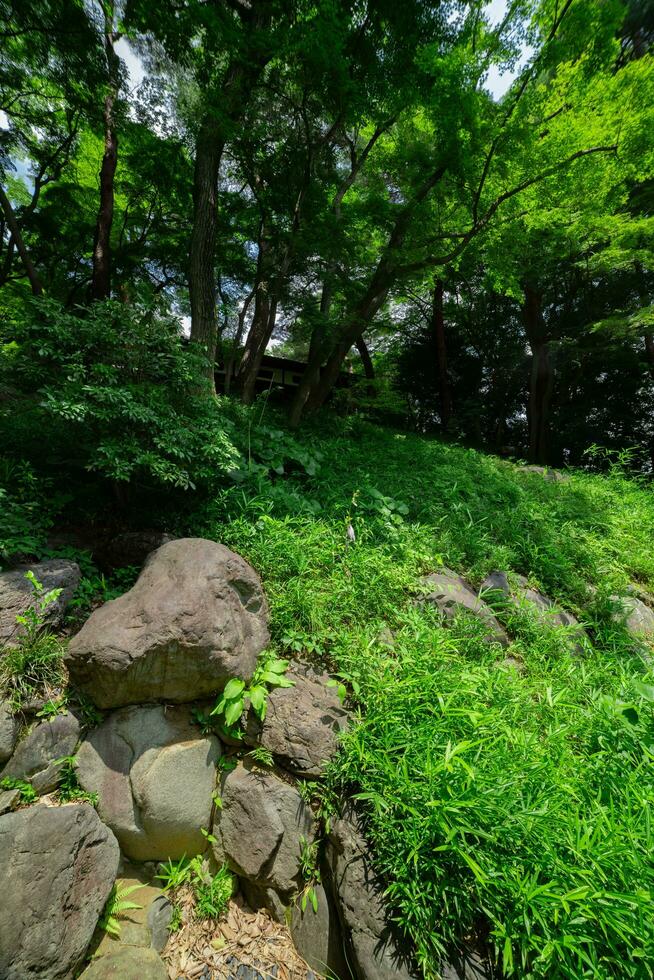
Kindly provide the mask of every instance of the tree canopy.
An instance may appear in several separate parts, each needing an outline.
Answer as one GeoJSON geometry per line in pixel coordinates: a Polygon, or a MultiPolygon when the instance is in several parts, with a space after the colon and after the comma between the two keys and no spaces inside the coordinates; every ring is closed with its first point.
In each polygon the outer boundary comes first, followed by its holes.
{"type": "MultiPolygon", "coordinates": [[[[36,16],[30,4],[3,2],[4,40],[0,64],[1,295],[4,307],[16,310],[30,293],[55,299],[68,310],[113,297],[132,304],[157,302],[190,328],[190,340],[205,359],[206,388],[213,391],[215,363],[223,366],[225,388],[250,403],[259,389],[262,360],[272,346],[292,353],[307,364],[288,410],[294,426],[325,403],[345,370],[366,374],[366,387],[351,384],[350,408],[391,414],[499,449],[506,444],[538,461],[580,460],[585,437],[557,429],[556,408],[576,389],[590,418],[607,370],[615,384],[634,391],[632,445],[654,453],[649,409],[654,371],[651,306],[651,189],[654,166],[654,78],[648,5],[618,0],[511,0],[498,18],[486,2],[304,2],[300,0],[182,0],[172,7],[133,0],[48,0],[36,16]],[[510,79],[499,96],[492,91],[489,72],[510,79]],[[582,383],[571,367],[580,359],[591,366],[582,383]]],[[[612,415],[606,422],[606,439],[626,426],[612,415]]]]}

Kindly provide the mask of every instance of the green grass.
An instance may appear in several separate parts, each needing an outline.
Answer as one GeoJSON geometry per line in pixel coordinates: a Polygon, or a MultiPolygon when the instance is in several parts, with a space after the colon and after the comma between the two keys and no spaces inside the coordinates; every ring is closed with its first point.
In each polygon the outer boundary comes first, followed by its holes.
{"type": "Polygon", "coordinates": [[[61,697],[67,681],[67,676],[64,665],[64,647],[59,638],[50,633],[43,632],[26,637],[21,637],[18,645],[4,650],[0,659],[0,698],[8,700],[15,712],[20,711],[25,703],[36,698],[47,699],[53,703],[57,702],[61,697]]]}
{"type": "Polygon", "coordinates": [[[330,775],[331,784],[359,796],[396,918],[412,940],[425,977],[437,977],[442,953],[473,938],[488,944],[506,975],[516,977],[649,977],[654,975],[654,878],[650,808],[653,797],[654,676],[623,628],[612,621],[609,596],[632,582],[654,591],[654,497],[650,488],[615,473],[604,476],[575,473],[568,483],[550,483],[500,460],[432,440],[347,422],[339,432],[306,437],[323,454],[319,472],[232,489],[193,518],[189,530],[216,538],[245,555],[261,573],[270,602],[272,638],[278,653],[306,648],[330,668],[356,681],[361,719],[345,738],[343,752],[330,775]],[[494,567],[523,573],[586,623],[593,642],[583,657],[571,657],[564,635],[521,610],[503,616],[514,642],[509,654],[524,666],[519,671],[504,663],[506,651],[484,641],[474,623],[463,620],[444,630],[432,608],[416,604],[419,576],[444,564],[464,574],[476,587],[494,567]],[[391,647],[378,638],[385,626],[396,634],[391,647]],[[346,528],[351,520],[357,540],[348,546],[346,528]]]}

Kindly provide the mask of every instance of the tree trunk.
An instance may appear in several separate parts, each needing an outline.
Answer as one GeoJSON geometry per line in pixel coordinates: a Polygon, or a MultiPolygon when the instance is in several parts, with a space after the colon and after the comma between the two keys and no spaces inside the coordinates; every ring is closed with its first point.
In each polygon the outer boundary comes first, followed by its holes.
{"type": "Polygon", "coordinates": [[[114,108],[119,86],[119,59],[115,52],[114,46],[119,37],[114,31],[114,3],[104,3],[103,7],[104,17],[104,42],[108,76],[108,91],[104,100],[103,118],[104,130],[104,152],[100,172],[100,199],[94,239],[92,266],[91,295],[92,300],[102,300],[110,297],[111,287],[111,235],[114,207],[114,182],[118,156],[118,139],[115,126],[114,108]]]}
{"type": "Polygon", "coordinates": [[[209,113],[201,123],[196,143],[193,198],[194,214],[189,259],[189,285],[191,312],[191,341],[206,353],[206,374],[210,389],[213,392],[217,336],[216,292],[214,260],[217,220],[217,196],[219,172],[224,145],[219,122],[209,113]]]}
{"type": "Polygon", "coordinates": [[[439,388],[441,423],[443,431],[448,431],[452,416],[452,401],[447,364],[447,352],[443,302],[444,285],[442,279],[438,278],[434,282],[432,313],[432,324],[436,355],[438,384],[439,388]]]}
{"type": "Polygon", "coordinates": [[[353,344],[362,336],[383,304],[398,274],[397,257],[407,235],[413,215],[419,204],[424,201],[446,172],[445,166],[438,166],[417,189],[413,197],[398,215],[364,295],[356,305],[349,320],[337,338],[323,371],[318,375],[313,371],[314,380],[310,387],[308,396],[304,396],[304,402],[300,405],[300,393],[304,390],[302,385],[292,414],[298,425],[305,405],[307,410],[316,411],[323,405],[338,377],[344,360],[353,344]]]}
{"type": "Polygon", "coordinates": [[[272,294],[272,270],[271,265],[273,258],[268,226],[265,217],[261,223],[259,235],[255,291],[255,306],[252,321],[236,378],[236,383],[244,404],[250,404],[254,399],[256,380],[271,332],[274,327],[277,303],[272,294]]]}
{"type": "Polygon", "coordinates": [[[644,335],[645,350],[650,372],[654,379],[654,337],[650,332],[644,335]]]}
{"type": "Polygon", "coordinates": [[[27,275],[33,295],[38,296],[43,294],[43,288],[41,282],[22,237],[11,203],[1,185],[0,188],[0,204],[14,244],[19,254],[27,275]]]}
{"type": "Polygon", "coordinates": [[[368,348],[362,335],[357,340],[355,344],[361,358],[365,376],[369,380],[374,380],[375,376],[373,363],[368,348]]]}
{"type": "Polygon", "coordinates": [[[344,329],[328,357],[324,368],[310,390],[306,403],[307,410],[316,411],[321,408],[337,381],[344,361],[350,349],[363,334],[385,300],[389,287],[383,284],[382,276],[375,276],[365,296],[358,306],[348,326],[344,329]]]}
{"type": "Polygon", "coordinates": [[[250,292],[245,299],[242,307],[238,315],[238,321],[237,330],[234,338],[232,354],[225,360],[225,394],[229,394],[235,365],[244,330],[245,318],[250,305],[255,296],[256,286],[250,292]]]}
{"type": "Polygon", "coordinates": [[[239,4],[237,12],[248,40],[243,50],[235,55],[227,69],[216,109],[209,107],[201,123],[197,138],[194,173],[193,212],[193,227],[189,255],[189,288],[191,304],[191,341],[206,353],[206,372],[210,392],[215,391],[214,373],[218,333],[217,324],[215,271],[214,264],[217,222],[218,181],[222,156],[228,133],[246,109],[250,94],[271,55],[269,45],[256,44],[257,33],[270,27],[272,16],[271,5],[265,0],[239,4]]]}
{"type": "MultiPolygon", "coordinates": [[[[251,404],[254,399],[256,391],[256,382],[266,348],[274,329],[277,311],[277,300],[274,296],[266,302],[262,308],[260,316],[260,322],[257,326],[258,342],[250,347],[251,352],[241,384],[241,398],[244,404],[251,404]]],[[[253,322],[251,333],[255,326],[253,322]]]]}
{"type": "Polygon", "coordinates": [[[291,408],[289,419],[290,427],[295,429],[299,426],[305,406],[312,390],[319,381],[322,362],[326,352],[327,324],[332,302],[333,290],[330,282],[326,278],[323,282],[320,307],[320,318],[312,331],[310,342],[307,366],[304,371],[291,408]]]}
{"type": "Polygon", "coordinates": [[[531,462],[542,464],[549,462],[549,411],[553,386],[553,375],[548,338],[542,313],[542,294],[530,285],[524,285],[525,300],[523,310],[523,318],[527,337],[532,353],[532,367],[528,409],[529,439],[529,458],[531,462]]]}

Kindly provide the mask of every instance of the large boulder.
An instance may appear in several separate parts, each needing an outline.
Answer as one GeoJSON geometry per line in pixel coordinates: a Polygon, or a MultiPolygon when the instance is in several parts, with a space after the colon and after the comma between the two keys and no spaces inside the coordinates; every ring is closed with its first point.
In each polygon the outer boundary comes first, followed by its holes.
{"type": "Polygon", "coordinates": [[[654,640],[654,610],[634,594],[620,597],[616,596],[611,597],[617,608],[614,618],[619,622],[623,623],[627,630],[637,638],[651,641],[654,640]]]}
{"type": "Polygon", "coordinates": [[[38,793],[43,794],[51,792],[58,784],[64,758],[73,755],[80,736],[80,723],[73,713],[68,712],[40,722],[19,742],[11,758],[1,773],[2,777],[20,778],[30,782],[38,793]]]}
{"type": "Polygon", "coordinates": [[[537,590],[530,587],[527,578],[518,574],[495,570],[482,582],[481,593],[489,592],[502,595],[514,608],[527,608],[542,622],[555,627],[566,627],[569,632],[571,649],[582,653],[584,642],[587,638],[586,632],[573,615],[560,607],[552,600],[537,590]]]}
{"type": "Polygon", "coordinates": [[[270,772],[247,768],[240,762],[233,770],[223,775],[221,789],[221,806],[216,808],[212,833],[217,840],[213,845],[214,856],[219,863],[227,863],[231,870],[262,888],[271,888],[288,901],[301,886],[301,864],[303,844],[310,845],[316,838],[316,826],[311,812],[296,789],[270,772]]]}
{"type": "Polygon", "coordinates": [[[190,708],[183,706],[166,708],[160,705],[126,707],[114,712],[83,741],[77,756],[79,782],[86,791],[98,793],[98,812],[117,837],[123,851],[128,857],[139,861],[175,859],[200,853],[206,848],[206,840],[201,831],[209,828],[216,775],[216,764],[221,753],[219,740],[214,736],[203,736],[192,721],[190,708]]]}
{"type": "Polygon", "coordinates": [[[57,599],[45,609],[45,622],[52,627],[56,627],[62,622],[65,611],[79,583],[81,575],[78,565],[72,561],[61,559],[51,559],[42,562],[21,565],[12,570],[0,573],[0,647],[16,645],[25,631],[23,626],[16,622],[16,617],[25,614],[26,610],[35,605],[35,593],[32,584],[24,575],[31,570],[46,592],[56,589],[62,590],[57,599]]]}
{"type": "Polygon", "coordinates": [[[261,745],[270,751],[284,768],[299,776],[319,778],[325,765],[337,752],[339,734],[347,726],[347,713],[341,704],[335,689],[326,686],[329,679],[329,674],[317,672],[308,666],[297,664],[290,667],[285,676],[294,683],[294,687],[273,689],[268,696],[266,717],[262,723],[250,709],[246,726],[245,741],[250,745],[261,745]]]}
{"type": "Polygon", "coordinates": [[[242,558],[220,544],[204,539],[188,538],[167,542],[151,555],[132,590],[97,609],[70,643],[66,659],[72,682],[102,708],[153,701],[178,703],[196,700],[221,690],[231,677],[250,678],[259,654],[268,642],[267,605],[259,577],[242,558]]]}
{"type": "Polygon", "coordinates": [[[356,817],[351,811],[346,817],[334,823],[328,839],[327,858],[331,871],[338,910],[345,935],[350,947],[348,959],[358,980],[409,980],[414,977],[413,964],[406,953],[407,944],[402,942],[393,930],[383,894],[384,887],[374,870],[368,846],[356,817]]]}
{"type": "Polygon", "coordinates": [[[111,831],[103,825],[94,809],[85,803],[56,807],[38,805],[0,817],[0,933],[0,976],[5,980],[55,980],[76,976],[115,878],[119,861],[119,847],[111,831]]]}
{"type": "Polygon", "coordinates": [[[13,788],[15,789],[4,790],[0,790],[0,816],[16,808],[20,801],[21,793],[20,788],[13,788]]]}
{"type": "Polygon", "coordinates": [[[0,766],[10,758],[14,750],[17,740],[19,727],[18,721],[14,715],[8,702],[0,702],[0,766]]]}
{"type": "Polygon", "coordinates": [[[486,629],[485,638],[489,641],[498,642],[504,646],[508,645],[509,641],[505,632],[487,604],[483,602],[468,584],[452,570],[444,568],[438,573],[432,573],[423,577],[420,582],[428,591],[423,600],[436,605],[443,615],[446,621],[452,622],[458,614],[471,615],[478,619],[486,629]]]}
{"type": "Polygon", "coordinates": [[[299,953],[310,967],[321,975],[337,977],[341,980],[350,980],[352,974],[348,967],[341,928],[329,885],[325,887],[320,883],[316,883],[314,887],[317,903],[315,907],[311,901],[307,900],[303,911],[301,902],[296,902],[291,908],[289,917],[289,927],[294,944],[299,953]]]}
{"type": "Polygon", "coordinates": [[[115,949],[93,960],[80,976],[80,980],[168,980],[169,974],[159,954],[153,949],[127,945],[115,944],[115,949]]]}

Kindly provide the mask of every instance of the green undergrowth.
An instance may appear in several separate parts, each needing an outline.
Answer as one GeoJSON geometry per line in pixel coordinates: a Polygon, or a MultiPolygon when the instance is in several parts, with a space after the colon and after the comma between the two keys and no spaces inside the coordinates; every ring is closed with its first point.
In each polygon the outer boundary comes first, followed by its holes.
{"type": "Polygon", "coordinates": [[[313,433],[306,442],[322,459],[318,473],[256,483],[256,478],[224,493],[195,515],[186,530],[216,538],[244,554],[261,573],[270,604],[272,641],[279,654],[304,653],[341,675],[359,719],[344,740],[342,753],[329,775],[332,787],[358,795],[398,924],[411,938],[425,977],[437,977],[442,956],[471,941],[489,948],[502,972],[511,977],[651,977],[654,972],[654,878],[650,808],[654,791],[654,675],[621,625],[613,621],[611,595],[624,592],[629,583],[654,592],[654,499],[651,489],[614,471],[604,476],[575,472],[566,483],[552,483],[505,462],[456,446],[354,422],[335,434],[313,433]],[[493,568],[519,571],[585,622],[592,641],[582,656],[572,656],[565,632],[540,623],[526,611],[498,611],[513,641],[509,651],[484,641],[476,624],[461,619],[445,630],[431,607],[417,603],[420,575],[443,565],[462,573],[476,587],[493,568]]]}

